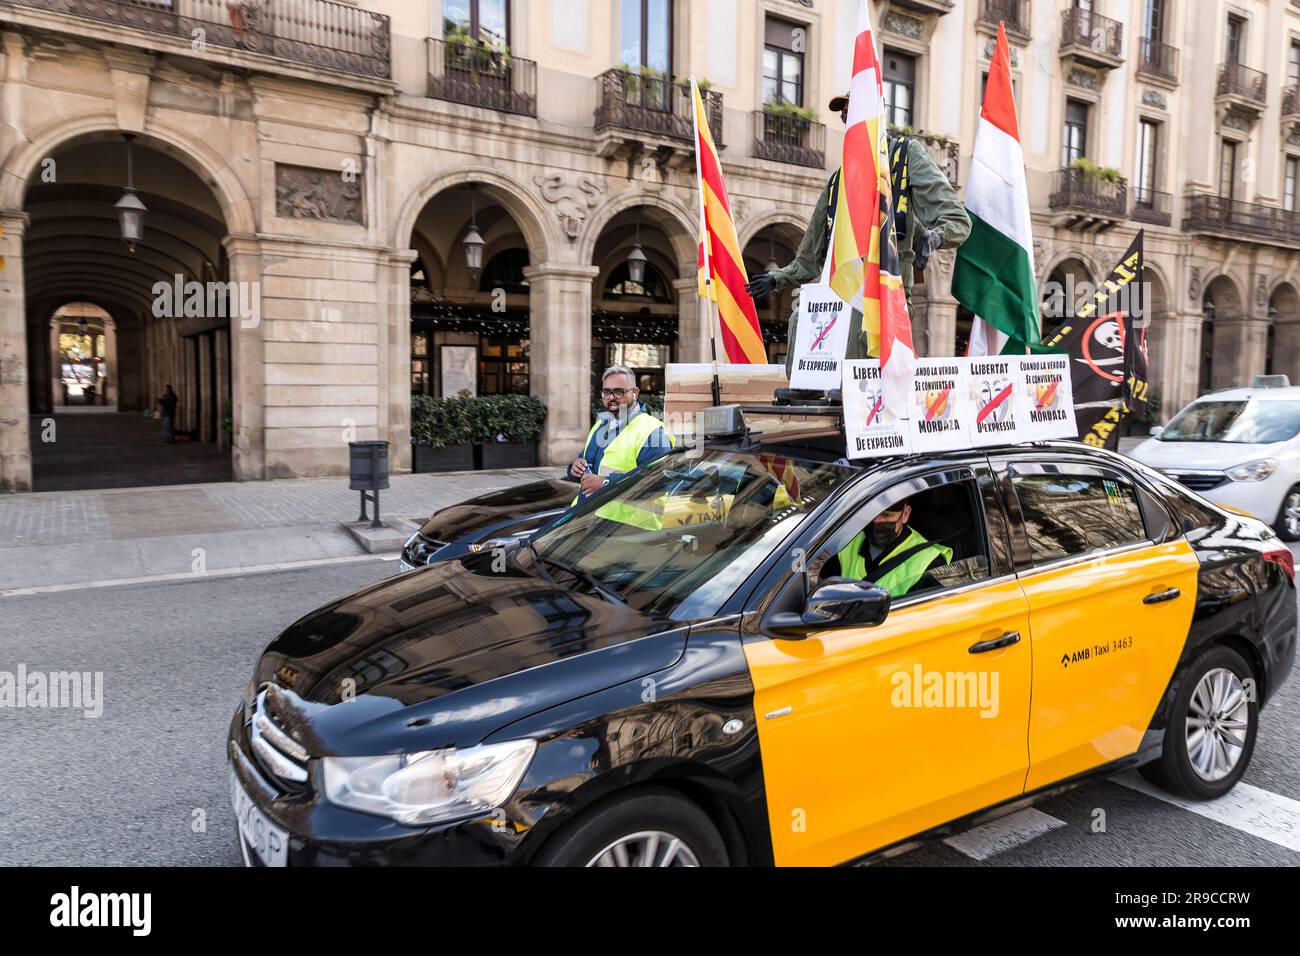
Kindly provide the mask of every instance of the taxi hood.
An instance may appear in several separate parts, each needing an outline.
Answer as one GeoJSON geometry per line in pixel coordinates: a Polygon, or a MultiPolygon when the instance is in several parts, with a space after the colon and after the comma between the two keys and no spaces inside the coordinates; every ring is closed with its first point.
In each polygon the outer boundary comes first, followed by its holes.
{"type": "Polygon", "coordinates": [[[1276,450],[1274,445],[1218,442],[1183,441],[1150,439],[1132,450],[1129,455],[1139,462],[1158,469],[1189,470],[1224,470],[1267,457],[1276,450]]]}
{"type": "Polygon", "coordinates": [[[586,590],[561,587],[536,574],[527,551],[517,551],[496,571],[492,553],[472,555],[393,578],[322,607],[289,627],[265,650],[257,669],[257,683],[278,685],[280,704],[297,712],[281,715],[314,755],[370,755],[474,745],[505,724],[582,696],[662,670],[674,664],[684,652],[688,628],[675,622],[657,620],[586,590]]]}

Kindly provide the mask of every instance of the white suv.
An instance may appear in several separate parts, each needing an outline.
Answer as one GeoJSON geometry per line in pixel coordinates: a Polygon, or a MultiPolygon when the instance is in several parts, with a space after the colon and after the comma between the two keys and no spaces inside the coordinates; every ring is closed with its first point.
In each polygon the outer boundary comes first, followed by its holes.
{"type": "Polygon", "coordinates": [[[1165,428],[1152,429],[1152,438],[1129,453],[1131,457],[1163,472],[1215,503],[1244,510],[1274,525],[1279,535],[1288,542],[1300,539],[1300,387],[1281,386],[1228,389],[1203,396],[1180,411],[1165,428]]]}

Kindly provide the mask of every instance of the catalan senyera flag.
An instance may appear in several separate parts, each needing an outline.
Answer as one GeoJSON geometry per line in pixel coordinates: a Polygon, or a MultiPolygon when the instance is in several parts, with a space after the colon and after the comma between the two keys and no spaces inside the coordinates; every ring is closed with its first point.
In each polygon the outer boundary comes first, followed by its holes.
{"type": "Polygon", "coordinates": [[[860,299],[869,354],[880,356],[885,402],[899,411],[906,407],[908,389],[914,373],[915,353],[894,228],[881,72],[875,51],[869,0],[860,0],[840,182],[834,226],[830,285],[842,299],[857,306],[860,299]]]}
{"type": "Polygon", "coordinates": [[[722,338],[727,361],[734,364],[764,364],[767,360],[754,302],[745,289],[748,281],[716,147],[709,127],[702,97],[692,77],[691,88],[694,109],[700,201],[700,238],[698,283],[700,296],[717,303],[722,338]]]}

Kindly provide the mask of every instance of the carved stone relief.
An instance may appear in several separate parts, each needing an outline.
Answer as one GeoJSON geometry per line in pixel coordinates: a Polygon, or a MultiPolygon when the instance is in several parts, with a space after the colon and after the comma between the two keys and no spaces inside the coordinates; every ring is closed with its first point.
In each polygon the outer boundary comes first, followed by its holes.
{"type": "Polygon", "coordinates": [[[364,211],[361,175],[355,172],[349,173],[345,170],[329,170],[276,163],[275,169],[276,191],[276,215],[285,218],[311,219],[320,221],[364,225],[364,211]]]}
{"type": "Polygon", "coordinates": [[[572,242],[576,241],[581,232],[589,212],[599,201],[604,190],[603,183],[589,176],[577,174],[571,182],[561,173],[539,174],[534,177],[543,199],[552,204],[565,236],[572,242]]]}

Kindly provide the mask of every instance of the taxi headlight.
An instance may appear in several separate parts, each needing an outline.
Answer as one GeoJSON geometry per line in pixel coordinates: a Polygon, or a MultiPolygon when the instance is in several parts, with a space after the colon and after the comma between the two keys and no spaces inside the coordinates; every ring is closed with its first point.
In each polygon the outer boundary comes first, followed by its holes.
{"type": "Polygon", "coordinates": [[[329,801],[340,806],[388,818],[407,826],[419,826],[482,815],[506,802],[521,781],[535,750],[535,740],[521,740],[457,750],[453,749],[374,757],[323,757],[324,794],[329,801]]]}
{"type": "Polygon", "coordinates": [[[1240,465],[1226,470],[1226,474],[1231,480],[1242,482],[1262,481],[1273,475],[1278,466],[1277,461],[1270,459],[1265,459],[1240,465]]]}

